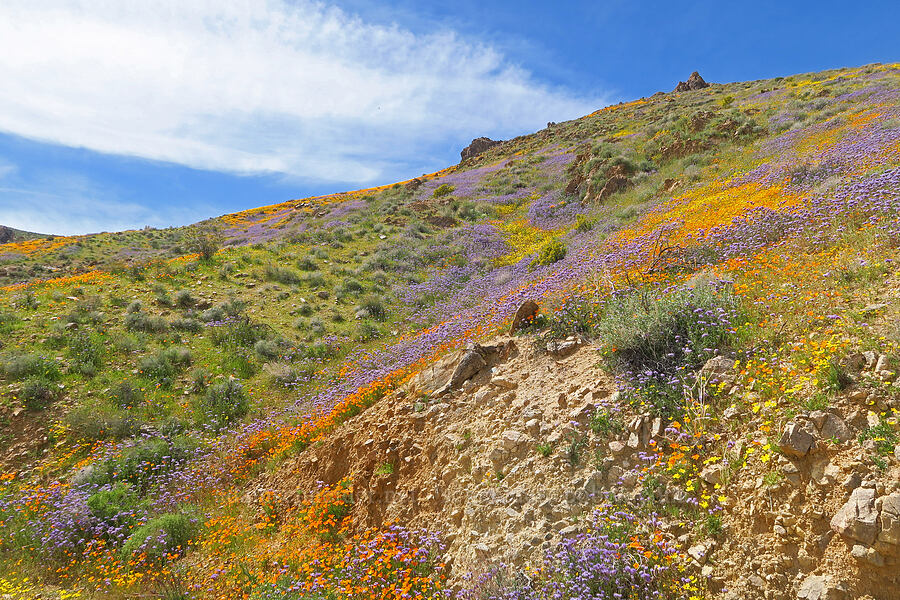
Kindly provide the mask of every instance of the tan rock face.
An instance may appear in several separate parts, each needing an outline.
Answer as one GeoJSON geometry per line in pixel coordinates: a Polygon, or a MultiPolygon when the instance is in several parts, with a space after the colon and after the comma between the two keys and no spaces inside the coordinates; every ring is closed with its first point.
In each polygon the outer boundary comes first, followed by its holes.
{"type": "Polygon", "coordinates": [[[881,530],[878,536],[878,541],[885,544],[900,545],[900,493],[894,493],[879,499],[880,509],[879,523],[881,530]]]}
{"type": "Polygon", "coordinates": [[[795,422],[789,422],[785,427],[781,438],[779,442],[779,447],[786,455],[800,458],[804,457],[811,451],[815,449],[816,443],[815,435],[802,424],[795,422]]]}
{"type": "Polygon", "coordinates": [[[875,540],[878,533],[878,512],[875,505],[876,490],[872,488],[860,488],[854,490],[850,498],[833,517],[830,524],[833,531],[843,536],[860,542],[866,545],[871,545],[875,540]]]}

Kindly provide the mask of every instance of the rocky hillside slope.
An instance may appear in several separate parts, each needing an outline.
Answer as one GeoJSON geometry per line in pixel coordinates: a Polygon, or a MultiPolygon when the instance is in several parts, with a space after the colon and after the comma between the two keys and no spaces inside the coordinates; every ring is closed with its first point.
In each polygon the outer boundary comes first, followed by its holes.
{"type": "Polygon", "coordinates": [[[398,184],[262,207],[182,228],[14,241],[0,246],[0,596],[16,598],[406,598],[531,599],[618,598],[900,598],[900,363],[897,291],[900,286],[900,65],[872,65],[747,83],[701,85],[693,75],[675,91],[617,105],[521,138],[470,147],[459,165],[398,184]]]}

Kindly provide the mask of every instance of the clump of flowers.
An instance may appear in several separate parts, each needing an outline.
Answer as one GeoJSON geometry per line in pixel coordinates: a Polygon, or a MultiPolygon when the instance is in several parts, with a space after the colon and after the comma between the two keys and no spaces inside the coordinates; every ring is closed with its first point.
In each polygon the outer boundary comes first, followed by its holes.
{"type": "Polygon", "coordinates": [[[639,518],[634,514],[608,505],[595,510],[586,532],[564,540],[547,553],[542,568],[533,574],[521,573],[513,575],[510,569],[502,567],[478,578],[461,596],[464,600],[621,600],[657,598],[686,599],[696,597],[701,591],[695,578],[684,574],[688,560],[661,533],[654,518],[639,518]]]}

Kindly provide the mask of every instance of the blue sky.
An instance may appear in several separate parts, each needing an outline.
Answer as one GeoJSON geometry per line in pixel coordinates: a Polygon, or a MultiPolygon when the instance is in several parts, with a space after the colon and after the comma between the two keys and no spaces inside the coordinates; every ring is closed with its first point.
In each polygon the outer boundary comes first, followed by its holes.
{"type": "Polygon", "coordinates": [[[500,139],[536,130],[548,122],[577,117],[607,104],[667,91],[696,68],[709,82],[739,81],[900,59],[896,30],[900,9],[898,2],[684,2],[456,0],[452,2],[345,0],[331,2],[172,0],[125,4],[117,0],[3,0],[0,11],[0,225],[63,234],[184,224],[224,213],[295,198],[386,183],[437,170],[457,161],[461,147],[480,134],[500,139]]]}

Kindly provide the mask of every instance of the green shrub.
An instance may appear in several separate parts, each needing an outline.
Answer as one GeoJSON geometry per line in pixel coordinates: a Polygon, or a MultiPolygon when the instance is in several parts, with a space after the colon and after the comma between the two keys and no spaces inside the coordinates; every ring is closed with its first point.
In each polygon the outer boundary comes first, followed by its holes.
{"type": "Polygon", "coordinates": [[[163,289],[159,289],[155,295],[156,303],[161,306],[166,307],[173,307],[174,303],[169,296],[167,291],[163,289]]]}
{"type": "Polygon", "coordinates": [[[218,229],[212,226],[205,227],[195,227],[188,230],[184,235],[184,239],[185,247],[189,252],[199,254],[202,261],[206,262],[210,262],[221,247],[224,239],[218,229]]]}
{"type": "Polygon", "coordinates": [[[321,341],[308,345],[304,350],[304,357],[308,359],[319,360],[323,360],[331,358],[335,356],[335,349],[325,342],[321,341]]]}
{"type": "Polygon", "coordinates": [[[41,378],[31,378],[26,381],[22,389],[21,398],[26,408],[33,411],[42,410],[48,406],[58,396],[59,390],[54,383],[41,378]]]}
{"type": "Polygon", "coordinates": [[[169,325],[163,317],[157,316],[150,316],[143,312],[129,312],[126,316],[124,325],[129,331],[140,331],[150,333],[160,333],[166,331],[169,325]]]}
{"type": "Polygon", "coordinates": [[[20,380],[33,377],[49,381],[56,381],[60,375],[59,366],[55,360],[32,354],[15,353],[4,357],[0,361],[0,372],[5,377],[12,380],[20,380]]]}
{"type": "Polygon", "coordinates": [[[221,307],[214,307],[203,311],[200,315],[200,320],[206,323],[213,322],[223,321],[225,318],[225,310],[221,307]]]}
{"type": "Polygon", "coordinates": [[[76,335],[71,341],[69,345],[69,355],[71,359],[71,365],[72,370],[88,377],[93,377],[102,368],[102,346],[99,340],[95,336],[82,332],[76,335]]]}
{"type": "Polygon", "coordinates": [[[146,508],[146,503],[142,502],[129,485],[118,482],[109,489],[97,491],[88,498],[86,504],[94,517],[105,524],[101,531],[108,534],[112,528],[127,529],[134,525],[146,508]]]}
{"type": "Polygon", "coordinates": [[[364,297],[360,303],[360,309],[365,312],[365,315],[377,321],[385,321],[387,318],[387,310],[381,298],[373,294],[371,294],[364,297]]]}
{"type": "Polygon", "coordinates": [[[563,259],[566,255],[567,250],[562,241],[554,239],[549,241],[542,246],[536,258],[532,261],[531,266],[545,266],[556,262],[563,259]]]}
{"type": "Polygon", "coordinates": [[[580,214],[576,216],[576,224],[575,229],[579,232],[586,232],[591,230],[594,226],[594,220],[589,218],[584,215],[580,214]]]}
{"type": "Polygon", "coordinates": [[[302,283],[303,279],[299,274],[288,268],[271,265],[267,265],[264,274],[265,279],[269,281],[273,281],[287,285],[298,285],[302,283]]]}
{"type": "Polygon", "coordinates": [[[193,370],[190,375],[191,382],[190,391],[194,393],[199,393],[207,389],[212,379],[212,374],[207,368],[199,367],[193,370]]]}
{"type": "Polygon", "coordinates": [[[93,440],[114,439],[123,439],[134,435],[140,430],[140,421],[130,413],[117,407],[110,406],[104,403],[92,403],[88,405],[82,405],[74,408],[67,413],[64,419],[75,439],[93,440]]]}
{"type": "Polygon", "coordinates": [[[0,333],[5,334],[9,333],[19,326],[21,321],[17,315],[11,312],[6,312],[0,311],[0,333]]]}
{"type": "Polygon", "coordinates": [[[140,404],[143,398],[143,392],[138,388],[134,386],[128,381],[124,381],[113,386],[110,392],[110,397],[119,408],[132,408],[140,404]]]}
{"type": "Polygon", "coordinates": [[[303,276],[303,283],[307,286],[311,288],[319,288],[324,286],[326,282],[324,276],[320,273],[313,273],[303,276]]]}
{"type": "Polygon", "coordinates": [[[442,184],[435,189],[432,194],[434,198],[439,198],[444,197],[450,194],[455,190],[454,186],[447,184],[442,184]]]}
{"type": "Polygon", "coordinates": [[[191,363],[191,351],[185,347],[171,347],[160,351],[155,355],[143,358],[138,361],[138,368],[141,373],[167,387],[173,383],[173,378],[185,367],[191,363]]]}
{"type": "Polygon", "coordinates": [[[264,359],[273,359],[280,355],[280,347],[277,342],[270,340],[259,340],[254,345],[254,350],[258,355],[264,359]]]}
{"type": "Polygon", "coordinates": [[[193,306],[196,302],[196,300],[190,291],[191,290],[184,289],[179,291],[175,294],[174,301],[177,306],[181,308],[189,308],[193,306]]]}
{"type": "Polygon", "coordinates": [[[607,301],[597,324],[591,327],[591,334],[605,344],[607,358],[611,365],[621,370],[632,383],[630,393],[642,402],[648,403],[655,412],[675,417],[680,413],[684,388],[693,385],[695,372],[709,359],[730,347],[734,340],[734,328],[741,316],[738,300],[729,288],[717,289],[707,284],[691,288],[681,288],[658,291],[640,290],[613,296],[607,301]]]}
{"type": "Polygon", "coordinates": [[[249,411],[249,399],[241,383],[234,379],[229,379],[210,387],[200,401],[197,413],[199,422],[210,427],[215,431],[219,431],[235,420],[244,417],[249,411]]]}
{"type": "Polygon", "coordinates": [[[365,290],[364,286],[359,281],[350,278],[341,282],[335,289],[335,294],[340,300],[351,295],[355,295],[357,296],[365,290]]]}
{"type": "Polygon", "coordinates": [[[187,438],[181,437],[173,440],[158,438],[145,440],[123,451],[120,455],[112,457],[97,465],[89,480],[99,486],[121,483],[128,483],[140,497],[146,495],[149,489],[155,485],[164,482],[166,474],[186,460],[194,446],[194,442],[187,438]]]}
{"type": "Polygon", "coordinates": [[[172,320],[170,324],[172,328],[178,331],[184,331],[192,333],[196,333],[202,331],[202,323],[194,318],[187,317],[183,318],[176,318],[172,320]]]}
{"type": "Polygon", "coordinates": [[[610,434],[621,433],[624,429],[624,425],[620,417],[609,410],[599,406],[592,415],[590,425],[592,431],[596,434],[605,436],[610,434]]]}
{"type": "Polygon", "coordinates": [[[377,325],[367,320],[363,320],[358,324],[357,331],[356,340],[362,342],[370,341],[381,337],[381,331],[377,325]]]}
{"type": "Polygon", "coordinates": [[[190,543],[199,531],[199,525],[196,520],[183,513],[171,513],[157,517],[135,530],[128,539],[122,548],[121,554],[124,562],[129,562],[137,556],[142,556],[145,562],[156,563],[162,563],[166,561],[167,557],[180,555],[186,552],[190,543]]]}
{"type": "Polygon", "coordinates": [[[212,341],[217,345],[232,348],[245,348],[254,345],[257,341],[273,337],[273,332],[270,326],[265,324],[255,323],[246,317],[242,317],[222,326],[211,329],[212,341]]]}
{"type": "Polygon", "coordinates": [[[319,268],[316,262],[310,257],[304,257],[299,259],[297,263],[297,267],[303,271],[315,271],[319,268]]]}

